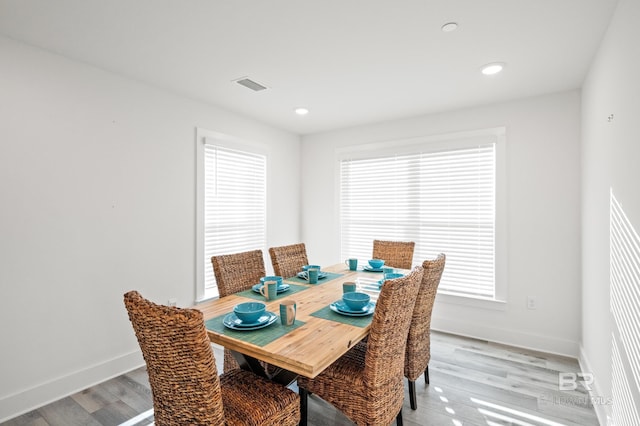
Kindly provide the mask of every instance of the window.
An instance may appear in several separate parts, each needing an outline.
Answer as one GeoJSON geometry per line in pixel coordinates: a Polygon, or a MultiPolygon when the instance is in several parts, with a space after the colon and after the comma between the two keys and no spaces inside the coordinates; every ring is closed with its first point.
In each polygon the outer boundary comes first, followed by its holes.
{"type": "Polygon", "coordinates": [[[342,258],[355,257],[365,259],[370,257],[373,239],[416,241],[413,263],[418,264],[424,259],[433,258],[440,252],[447,254],[447,263],[438,291],[447,294],[494,300],[502,297],[502,291],[496,291],[496,266],[497,150],[501,132],[493,130],[459,135],[353,148],[340,154],[340,213],[342,258]]]}
{"type": "Polygon", "coordinates": [[[198,300],[217,296],[218,294],[210,258],[215,255],[228,254],[257,249],[265,250],[266,242],[266,177],[267,157],[256,148],[231,141],[226,137],[199,130],[198,141],[198,259],[198,300]]]}

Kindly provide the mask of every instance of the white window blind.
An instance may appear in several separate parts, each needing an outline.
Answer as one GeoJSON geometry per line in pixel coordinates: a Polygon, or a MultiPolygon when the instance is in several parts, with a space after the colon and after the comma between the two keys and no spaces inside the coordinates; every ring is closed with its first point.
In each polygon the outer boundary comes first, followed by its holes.
{"type": "MultiPolygon", "coordinates": [[[[266,244],[266,156],[255,153],[236,150],[210,144],[204,144],[204,273],[205,289],[212,290],[216,285],[210,258],[215,255],[228,254],[264,248],[266,244]]],[[[217,296],[217,289],[212,293],[217,296]]]]}
{"type": "Polygon", "coordinates": [[[438,291],[464,296],[495,298],[495,223],[496,163],[495,142],[483,142],[467,146],[430,150],[428,145],[397,155],[388,155],[375,158],[356,158],[344,159],[340,161],[341,219],[341,258],[354,257],[367,260],[371,256],[373,239],[415,241],[414,263],[418,264],[442,251],[448,258],[438,291]]]}

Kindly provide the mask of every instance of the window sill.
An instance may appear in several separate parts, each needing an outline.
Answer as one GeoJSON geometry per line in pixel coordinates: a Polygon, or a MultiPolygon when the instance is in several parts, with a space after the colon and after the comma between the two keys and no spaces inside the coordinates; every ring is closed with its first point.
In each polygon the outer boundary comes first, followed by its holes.
{"type": "Polygon", "coordinates": [[[495,299],[476,298],[469,296],[464,296],[448,293],[441,293],[439,292],[436,298],[439,303],[445,303],[466,306],[477,308],[500,311],[506,311],[506,301],[495,299]]]}
{"type": "Polygon", "coordinates": [[[204,294],[202,297],[197,299],[195,303],[200,303],[208,300],[218,298],[219,294],[217,288],[208,288],[210,289],[205,289],[204,294]]]}

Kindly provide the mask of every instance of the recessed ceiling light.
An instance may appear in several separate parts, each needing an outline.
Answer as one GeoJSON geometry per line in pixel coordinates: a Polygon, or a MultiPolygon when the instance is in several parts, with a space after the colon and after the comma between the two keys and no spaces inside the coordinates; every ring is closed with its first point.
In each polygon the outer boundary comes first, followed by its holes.
{"type": "Polygon", "coordinates": [[[309,113],[309,110],[306,108],[302,107],[298,107],[294,109],[294,110],[297,115],[301,115],[301,116],[305,115],[309,113]]]}
{"type": "Polygon", "coordinates": [[[445,32],[450,32],[454,31],[458,28],[458,24],[455,22],[448,22],[450,23],[445,23],[441,28],[442,31],[445,32]]]}
{"type": "Polygon", "coordinates": [[[482,74],[487,75],[494,75],[502,71],[505,65],[504,63],[491,63],[483,66],[481,69],[482,74]]]}

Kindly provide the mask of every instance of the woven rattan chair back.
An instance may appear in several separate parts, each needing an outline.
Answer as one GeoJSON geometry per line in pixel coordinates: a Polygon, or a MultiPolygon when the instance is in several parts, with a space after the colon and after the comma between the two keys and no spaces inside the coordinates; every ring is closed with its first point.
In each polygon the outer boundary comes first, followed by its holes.
{"type": "Polygon", "coordinates": [[[270,248],[269,252],[275,275],[287,278],[294,276],[302,270],[302,266],[308,264],[308,261],[305,244],[303,243],[299,243],[297,244],[270,248]]]}
{"type": "Polygon", "coordinates": [[[298,383],[301,399],[302,424],[306,422],[308,393],[313,393],[333,405],[358,425],[389,425],[396,417],[396,424],[402,425],[402,409],[404,398],[403,376],[404,358],[397,355],[404,353],[415,301],[423,274],[423,266],[417,266],[411,273],[402,278],[386,281],[378,297],[367,342],[361,341],[344,355],[313,379],[298,377],[298,383]]]}
{"type": "Polygon", "coordinates": [[[220,296],[222,297],[249,289],[254,285],[260,282],[260,278],[266,276],[263,254],[261,249],[233,254],[213,256],[211,260],[220,296]]]}
{"type": "Polygon", "coordinates": [[[154,424],[158,426],[204,425],[275,425],[297,426],[300,420],[300,404],[298,395],[285,387],[247,371],[239,369],[218,376],[213,353],[206,331],[202,311],[157,305],[145,299],[138,292],[132,291],[125,294],[124,301],[147,366],[154,407],[154,424]]]}
{"type": "Polygon", "coordinates": [[[397,268],[410,269],[412,266],[415,242],[373,240],[373,251],[372,255],[374,259],[380,259],[385,260],[385,266],[388,266],[397,268]]]}
{"type": "MultiPolygon", "coordinates": [[[[364,376],[367,383],[372,387],[376,387],[394,380],[399,381],[402,390],[402,373],[404,366],[404,360],[396,354],[405,352],[409,328],[416,298],[423,274],[423,268],[419,265],[406,277],[385,282],[376,302],[376,307],[367,341],[366,364],[364,376]]],[[[400,395],[400,407],[402,404],[402,395],[400,395]]]]}
{"type": "Polygon", "coordinates": [[[136,290],[124,294],[124,302],[145,360],[152,392],[154,409],[154,421],[157,426],[190,424],[207,425],[217,425],[224,424],[224,414],[220,383],[210,342],[205,329],[202,312],[195,310],[157,305],[145,299],[136,290]]]}
{"type": "Polygon", "coordinates": [[[428,367],[430,359],[430,327],[433,308],[439,284],[445,265],[446,256],[442,252],[433,260],[425,260],[422,265],[424,270],[424,274],[416,300],[408,336],[406,349],[404,374],[409,382],[410,403],[413,410],[417,409],[417,403],[415,395],[415,382],[420,375],[424,373],[425,377],[425,383],[429,384],[428,367]]]}
{"type": "MultiPolygon", "coordinates": [[[[220,297],[224,297],[238,292],[250,289],[252,286],[260,282],[260,278],[266,276],[263,255],[261,249],[233,254],[213,256],[211,260],[219,292],[220,297]]],[[[229,349],[225,348],[224,353],[223,372],[227,372],[240,367],[229,349]]]]}

